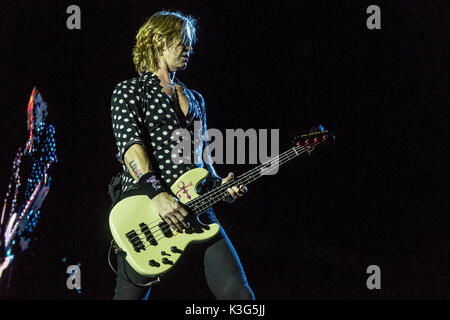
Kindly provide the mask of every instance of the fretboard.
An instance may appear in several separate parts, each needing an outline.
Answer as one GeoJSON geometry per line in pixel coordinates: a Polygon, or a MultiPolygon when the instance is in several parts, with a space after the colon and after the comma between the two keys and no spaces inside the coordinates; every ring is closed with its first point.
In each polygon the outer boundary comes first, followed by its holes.
{"type": "Polygon", "coordinates": [[[195,214],[199,214],[203,212],[208,208],[221,201],[230,195],[226,189],[236,186],[238,187],[241,185],[248,185],[265,175],[269,174],[280,166],[297,157],[305,153],[310,152],[314,149],[314,147],[323,142],[323,140],[307,146],[297,146],[290,149],[260,165],[257,166],[234,179],[194,199],[186,204],[189,211],[195,214]]]}

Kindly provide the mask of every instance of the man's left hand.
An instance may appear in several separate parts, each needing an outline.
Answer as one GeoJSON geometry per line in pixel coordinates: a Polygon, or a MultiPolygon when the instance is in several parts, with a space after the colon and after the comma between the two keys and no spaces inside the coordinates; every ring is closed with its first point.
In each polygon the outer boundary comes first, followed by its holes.
{"type": "MultiPolygon", "coordinates": [[[[231,188],[228,188],[227,190],[230,195],[232,200],[231,202],[234,202],[235,199],[244,195],[248,190],[244,185],[240,185],[239,187],[235,186],[231,188]]],[[[231,172],[230,172],[227,177],[226,177],[222,179],[222,184],[223,184],[233,179],[234,178],[234,174],[231,172]]]]}

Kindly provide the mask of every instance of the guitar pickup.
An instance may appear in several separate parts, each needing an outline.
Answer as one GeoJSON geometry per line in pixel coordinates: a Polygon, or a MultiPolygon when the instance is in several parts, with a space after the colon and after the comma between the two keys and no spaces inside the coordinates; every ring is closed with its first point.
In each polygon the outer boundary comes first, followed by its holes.
{"type": "Polygon", "coordinates": [[[126,234],[127,239],[128,239],[133,247],[134,250],[139,253],[141,250],[145,250],[145,247],[142,241],[137,234],[135,230],[133,230],[127,233],[126,234]]]}
{"type": "Polygon", "coordinates": [[[165,222],[160,222],[162,223],[159,223],[160,230],[162,231],[165,237],[169,238],[173,236],[172,230],[171,229],[169,225],[165,222]]]}
{"type": "Polygon", "coordinates": [[[152,245],[156,246],[157,244],[157,242],[150,230],[147,224],[143,223],[140,223],[139,225],[142,233],[144,234],[148,242],[152,245]]]}

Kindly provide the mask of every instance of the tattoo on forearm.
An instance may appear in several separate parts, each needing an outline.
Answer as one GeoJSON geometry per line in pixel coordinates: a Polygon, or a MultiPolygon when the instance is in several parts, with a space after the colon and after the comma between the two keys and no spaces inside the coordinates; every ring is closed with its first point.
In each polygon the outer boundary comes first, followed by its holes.
{"type": "Polygon", "coordinates": [[[139,180],[141,176],[142,178],[143,173],[137,166],[137,165],[134,160],[130,161],[129,166],[130,164],[130,167],[138,180],[139,180]]]}

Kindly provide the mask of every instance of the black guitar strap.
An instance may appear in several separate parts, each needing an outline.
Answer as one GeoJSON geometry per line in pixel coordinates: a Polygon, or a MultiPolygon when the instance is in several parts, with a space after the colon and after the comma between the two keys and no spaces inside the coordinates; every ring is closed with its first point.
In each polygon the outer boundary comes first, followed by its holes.
{"type": "Polygon", "coordinates": [[[161,280],[159,276],[158,276],[153,280],[147,283],[143,284],[136,283],[132,280],[130,278],[128,274],[125,266],[125,262],[126,252],[125,252],[118,247],[114,241],[115,240],[111,240],[110,249],[109,247],[108,256],[108,262],[110,266],[110,267],[117,276],[117,269],[116,271],[113,267],[111,263],[110,256],[111,250],[114,249],[114,251],[117,255],[118,257],[122,259],[122,262],[124,266],[125,277],[122,278],[129,282],[136,286],[143,287],[149,287],[160,282],[161,280]]]}

